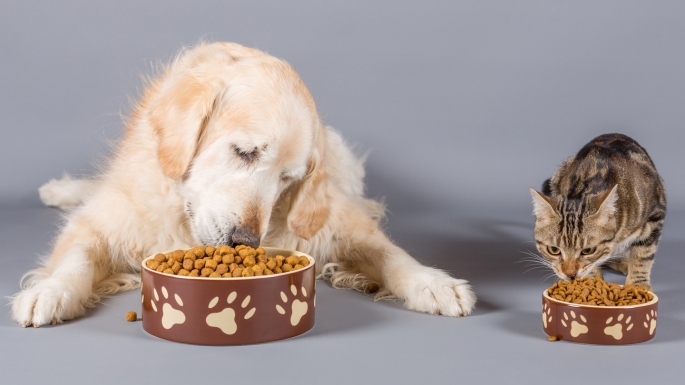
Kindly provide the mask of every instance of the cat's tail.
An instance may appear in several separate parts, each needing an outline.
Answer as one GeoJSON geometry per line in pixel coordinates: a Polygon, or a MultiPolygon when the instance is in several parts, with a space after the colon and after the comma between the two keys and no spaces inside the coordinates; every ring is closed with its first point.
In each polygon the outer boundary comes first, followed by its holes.
{"type": "Polygon", "coordinates": [[[550,178],[543,182],[542,187],[542,193],[548,196],[551,195],[552,191],[551,190],[551,178],[550,178]]]}

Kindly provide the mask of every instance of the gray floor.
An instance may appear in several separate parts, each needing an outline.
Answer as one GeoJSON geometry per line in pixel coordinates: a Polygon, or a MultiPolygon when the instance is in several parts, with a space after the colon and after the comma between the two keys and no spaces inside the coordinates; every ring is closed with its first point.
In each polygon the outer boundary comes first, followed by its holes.
{"type": "MultiPolygon", "coordinates": [[[[310,333],[294,339],[261,345],[237,347],[207,347],[178,344],[152,338],[144,333],[140,323],[125,323],[124,312],[140,308],[137,292],[120,293],[80,319],[55,327],[23,329],[11,321],[6,307],[0,321],[0,371],[3,384],[28,383],[141,383],[146,379],[158,383],[221,382],[276,383],[479,383],[576,384],[580,381],[678,383],[685,346],[685,299],[683,295],[685,268],[680,259],[684,245],[685,212],[670,212],[653,276],[655,290],[661,298],[656,339],[635,346],[611,347],[548,342],[540,327],[540,294],[552,281],[540,281],[545,274],[518,262],[522,250],[532,249],[532,218],[527,210],[489,214],[391,213],[388,227],[394,239],[428,264],[438,266],[472,282],[480,298],[477,310],[472,316],[458,319],[414,313],[403,309],[399,302],[377,302],[356,292],[334,290],[325,282],[318,281],[316,325],[310,333]]],[[[17,290],[19,276],[36,263],[32,256],[47,249],[58,222],[59,212],[30,203],[16,202],[0,206],[0,243],[3,248],[0,273],[0,294],[10,295],[17,290]]],[[[608,275],[608,280],[621,280],[618,275],[608,275]]]]}

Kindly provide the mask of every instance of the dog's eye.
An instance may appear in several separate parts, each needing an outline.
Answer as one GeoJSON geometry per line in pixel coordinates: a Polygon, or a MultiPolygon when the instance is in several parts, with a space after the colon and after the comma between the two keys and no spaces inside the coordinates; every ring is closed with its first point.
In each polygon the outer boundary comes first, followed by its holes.
{"type": "Polygon", "coordinates": [[[280,176],[280,179],[283,181],[289,181],[295,178],[290,175],[289,176],[286,172],[282,172],[280,176]]]}
{"type": "Polygon", "coordinates": [[[236,146],[233,146],[233,149],[236,155],[237,155],[247,163],[250,164],[252,163],[258,158],[259,154],[258,150],[255,146],[255,148],[251,150],[245,150],[240,148],[236,146]]]}

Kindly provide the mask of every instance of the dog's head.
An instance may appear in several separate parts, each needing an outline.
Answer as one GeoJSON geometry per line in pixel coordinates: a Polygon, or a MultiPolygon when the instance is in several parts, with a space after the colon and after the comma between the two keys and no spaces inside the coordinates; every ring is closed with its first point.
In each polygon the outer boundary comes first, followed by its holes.
{"type": "Polygon", "coordinates": [[[200,46],[181,55],[154,88],[149,107],[149,118],[158,139],[158,156],[162,171],[174,184],[183,198],[190,228],[197,242],[204,244],[246,244],[256,247],[266,232],[273,207],[284,192],[289,191],[291,198],[288,226],[297,236],[308,239],[318,232],[328,218],[327,176],[325,169],[325,128],[321,125],[312,96],[295,71],[286,63],[259,51],[232,44],[211,44],[200,46]]]}

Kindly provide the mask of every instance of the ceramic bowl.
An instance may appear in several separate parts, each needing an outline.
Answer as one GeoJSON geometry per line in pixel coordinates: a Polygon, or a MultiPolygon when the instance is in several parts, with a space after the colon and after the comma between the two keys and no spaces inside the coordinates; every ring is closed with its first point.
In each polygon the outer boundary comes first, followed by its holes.
{"type": "Polygon", "coordinates": [[[156,272],[146,267],[146,261],[154,256],[146,258],[142,263],[142,283],[141,292],[143,327],[146,332],[156,337],[171,341],[193,344],[212,345],[237,345],[261,343],[294,337],[309,331],[315,324],[315,262],[312,257],[298,251],[264,247],[267,256],[307,256],[311,263],[304,268],[286,273],[251,277],[229,278],[211,278],[178,276],[156,272]]]}
{"type": "Polygon", "coordinates": [[[585,305],[562,302],[550,297],[545,290],[542,297],[542,318],[544,331],[550,336],[555,336],[562,340],[589,344],[612,345],[632,344],[651,340],[656,332],[658,313],[658,298],[655,294],[650,302],[638,305],[617,307],[585,305]]]}

